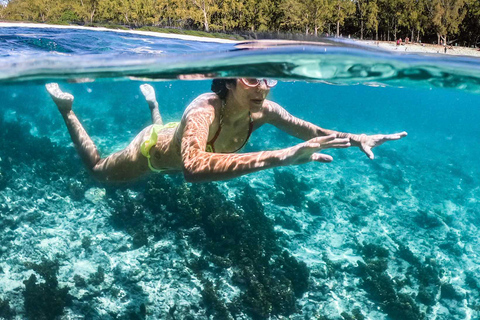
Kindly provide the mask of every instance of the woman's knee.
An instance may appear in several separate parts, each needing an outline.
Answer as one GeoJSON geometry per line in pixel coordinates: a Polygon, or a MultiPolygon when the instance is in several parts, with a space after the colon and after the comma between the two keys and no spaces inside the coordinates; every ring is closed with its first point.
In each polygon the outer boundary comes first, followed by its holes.
{"type": "Polygon", "coordinates": [[[109,180],[108,177],[107,171],[102,163],[101,163],[103,159],[100,161],[89,170],[90,174],[93,178],[99,182],[105,182],[109,180]]]}

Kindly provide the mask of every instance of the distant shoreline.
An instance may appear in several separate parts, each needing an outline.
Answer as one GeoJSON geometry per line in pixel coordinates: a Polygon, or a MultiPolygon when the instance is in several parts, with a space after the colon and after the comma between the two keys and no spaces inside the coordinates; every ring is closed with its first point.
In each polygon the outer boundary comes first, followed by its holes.
{"type": "MultiPolygon", "coordinates": [[[[450,56],[459,56],[480,57],[480,49],[476,48],[470,48],[458,46],[448,46],[446,54],[444,46],[432,44],[413,43],[403,44],[397,46],[395,41],[380,41],[370,40],[348,39],[351,42],[370,47],[374,47],[393,52],[404,53],[421,53],[450,56]]],[[[100,31],[107,31],[123,33],[136,34],[157,37],[203,42],[226,43],[230,43],[234,44],[240,42],[239,40],[234,40],[210,37],[197,36],[173,33],[165,33],[154,31],[132,30],[126,30],[103,27],[92,27],[72,25],[65,25],[45,24],[25,22],[6,22],[0,21],[0,27],[12,27],[43,28],[74,29],[100,31]]]]}
{"type": "Polygon", "coordinates": [[[157,37],[179,39],[183,40],[196,41],[206,42],[225,43],[237,43],[237,40],[232,40],[219,38],[196,36],[189,35],[168,33],[164,33],[152,31],[130,30],[115,29],[111,28],[101,27],[92,27],[69,25],[42,24],[36,23],[10,22],[6,22],[0,21],[0,27],[15,27],[38,28],[47,28],[70,29],[78,29],[98,31],[106,31],[126,33],[133,34],[137,34],[157,37]]]}
{"type": "Polygon", "coordinates": [[[371,47],[375,47],[394,52],[403,53],[420,53],[435,54],[447,56],[461,56],[480,57],[480,52],[478,48],[472,48],[457,46],[447,46],[447,51],[445,54],[445,47],[441,45],[430,44],[422,43],[411,43],[399,45],[397,46],[395,41],[385,41],[363,40],[358,40],[352,39],[354,42],[371,47]]]}

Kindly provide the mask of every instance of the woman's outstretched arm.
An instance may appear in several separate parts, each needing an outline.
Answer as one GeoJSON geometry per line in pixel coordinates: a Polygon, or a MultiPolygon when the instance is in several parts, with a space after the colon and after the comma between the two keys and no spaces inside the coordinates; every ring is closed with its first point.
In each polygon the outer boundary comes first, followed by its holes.
{"type": "Polygon", "coordinates": [[[265,101],[264,106],[264,110],[265,122],[273,125],[285,132],[302,140],[307,140],[321,136],[335,135],[340,138],[348,138],[352,146],[358,146],[370,159],[374,159],[374,155],[371,149],[380,145],[387,141],[400,139],[408,135],[406,132],[385,135],[381,134],[376,135],[356,134],[346,133],[322,128],[309,122],[305,121],[294,116],[287,112],[286,110],[276,103],[271,101],[265,101]]]}
{"type": "Polygon", "coordinates": [[[315,138],[311,140],[289,148],[273,151],[268,151],[240,154],[233,154],[211,153],[205,152],[209,129],[215,117],[215,111],[213,107],[208,105],[199,105],[190,109],[184,117],[185,125],[181,145],[181,152],[184,176],[188,182],[199,182],[229,179],[261,170],[281,166],[301,164],[312,161],[323,162],[329,162],[333,159],[328,155],[316,153],[323,149],[330,148],[345,148],[350,146],[348,139],[342,139],[333,135],[315,138]]]}

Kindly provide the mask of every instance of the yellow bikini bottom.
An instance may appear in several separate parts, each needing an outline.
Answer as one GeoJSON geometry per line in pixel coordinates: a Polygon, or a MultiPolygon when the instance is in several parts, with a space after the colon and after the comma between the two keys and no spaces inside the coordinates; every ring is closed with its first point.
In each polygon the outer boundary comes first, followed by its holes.
{"type": "Polygon", "coordinates": [[[150,137],[145,140],[141,143],[141,153],[146,157],[148,161],[148,165],[151,171],[156,172],[161,172],[166,170],[157,169],[155,168],[151,165],[151,159],[150,153],[149,153],[152,147],[156,145],[158,139],[158,135],[161,130],[171,128],[175,128],[180,123],[178,122],[171,122],[164,125],[160,125],[156,124],[153,125],[150,137]]]}

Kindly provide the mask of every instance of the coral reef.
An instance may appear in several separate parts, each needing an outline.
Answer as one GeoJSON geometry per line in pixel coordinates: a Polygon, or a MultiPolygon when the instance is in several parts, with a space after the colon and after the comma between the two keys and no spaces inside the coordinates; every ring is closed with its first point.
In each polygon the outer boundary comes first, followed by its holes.
{"type": "Polygon", "coordinates": [[[0,299],[0,319],[3,319],[8,320],[13,319],[16,314],[14,310],[12,310],[8,301],[0,299]]]}
{"type": "Polygon", "coordinates": [[[44,282],[42,283],[37,283],[37,277],[33,274],[28,278],[30,279],[24,281],[25,289],[23,293],[25,300],[24,306],[26,316],[30,319],[54,319],[62,315],[65,307],[71,304],[72,298],[69,294],[69,288],[65,287],[59,287],[57,276],[59,266],[58,261],[43,260],[40,264],[30,263],[26,264],[27,268],[32,269],[43,278],[44,282]]]}
{"type": "Polygon", "coordinates": [[[405,320],[412,320],[425,319],[425,315],[410,296],[397,291],[398,283],[388,275],[387,271],[388,265],[388,250],[380,246],[373,244],[364,244],[359,246],[365,262],[358,262],[357,274],[362,278],[362,288],[369,293],[372,299],[378,302],[382,308],[392,319],[405,320]]]}
{"type": "MultiPolygon", "coordinates": [[[[286,169],[283,170],[274,170],[275,191],[275,195],[274,199],[277,204],[285,206],[292,205],[296,207],[301,207],[305,201],[305,192],[311,188],[303,181],[303,179],[297,177],[290,171],[286,169]]],[[[316,208],[313,206],[312,210],[315,211],[316,208]]]]}
{"type": "Polygon", "coordinates": [[[202,281],[204,288],[202,294],[205,305],[210,312],[223,319],[228,313],[231,318],[238,312],[244,312],[256,319],[263,319],[273,315],[289,315],[297,310],[295,302],[308,288],[309,271],[305,264],[298,261],[279,246],[272,221],[265,216],[264,209],[262,204],[251,187],[245,186],[234,202],[228,201],[214,184],[194,185],[190,186],[159,175],[147,183],[147,189],[133,196],[124,190],[111,191],[112,220],[117,227],[125,229],[131,236],[135,247],[148,244],[148,239],[159,237],[163,228],[174,229],[180,236],[189,238],[190,245],[204,251],[201,259],[194,258],[190,262],[190,266],[202,281]],[[204,275],[211,269],[210,264],[220,270],[233,269],[231,282],[241,289],[241,293],[233,303],[225,303],[216,292],[218,286],[213,285],[204,275]]]}
{"type": "Polygon", "coordinates": [[[207,316],[214,314],[216,318],[228,320],[229,319],[233,319],[227,307],[223,301],[218,297],[217,290],[212,282],[208,280],[204,280],[204,287],[202,293],[203,302],[207,310],[207,316]]]}
{"type": "Polygon", "coordinates": [[[7,167],[5,159],[4,161],[0,156],[0,191],[6,188],[8,184],[8,180],[9,180],[7,173],[8,168],[7,167]]]}
{"type": "Polygon", "coordinates": [[[90,275],[88,282],[92,285],[94,286],[98,286],[102,283],[104,282],[105,276],[104,270],[103,268],[99,266],[96,272],[90,275]]]}

